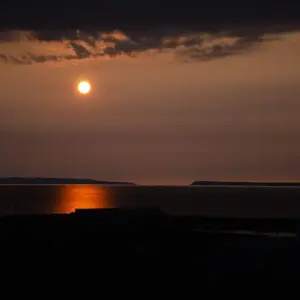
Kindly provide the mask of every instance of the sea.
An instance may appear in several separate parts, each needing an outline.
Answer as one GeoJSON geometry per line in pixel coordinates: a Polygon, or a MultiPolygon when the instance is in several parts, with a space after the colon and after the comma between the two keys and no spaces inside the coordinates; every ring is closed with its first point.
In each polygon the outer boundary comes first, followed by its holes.
{"type": "Polygon", "coordinates": [[[131,185],[100,185],[96,184],[36,185],[14,185],[6,184],[0,186],[0,215],[23,214],[42,214],[71,213],[78,209],[111,208],[123,207],[146,208],[155,208],[172,215],[187,215],[231,217],[300,217],[300,186],[263,187],[235,186],[153,186],[131,185]]]}

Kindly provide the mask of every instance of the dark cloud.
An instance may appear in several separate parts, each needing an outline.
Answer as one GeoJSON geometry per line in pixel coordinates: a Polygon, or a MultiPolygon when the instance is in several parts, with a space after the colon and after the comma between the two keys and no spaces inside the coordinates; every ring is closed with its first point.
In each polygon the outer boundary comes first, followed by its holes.
{"type": "Polygon", "coordinates": [[[44,1],[32,0],[29,5],[17,5],[12,1],[2,1],[0,13],[0,26],[7,28],[28,28],[40,30],[52,28],[81,28],[86,27],[101,28],[108,31],[116,28],[124,30],[127,28],[141,28],[143,29],[157,27],[165,24],[174,25],[174,24],[198,26],[205,27],[218,26],[231,23],[237,26],[247,23],[253,24],[278,21],[285,22],[290,22],[294,20],[299,20],[300,5],[297,1],[291,0],[278,0],[274,1],[266,0],[257,0],[245,1],[235,0],[219,1],[215,0],[198,2],[192,1],[173,1],[167,5],[158,1],[147,2],[138,4],[134,1],[105,1],[83,2],[75,5],[73,1],[64,1],[64,3],[56,3],[44,1]]]}
{"type": "Polygon", "coordinates": [[[73,30],[63,31],[43,31],[39,32],[25,31],[10,31],[0,32],[0,61],[13,64],[27,64],[68,60],[77,60],[104,57],[115,57],[121,55],[126,55],[134,57],[142,53],[149,51],[156,53],[160,53],[164,51],[173,51],[176,57],[185,61],[196,60],[205,61],[225,57],[231,55],[237,55],[253,49],[261,44],[270,40],[267,36],[271,34],[275,38],[279,38],[282,33],[295,31],[299,30],[298,26],[263,26],[259,27],[235,28],[209,29],[205,31],[182,29],[171,27],[166,27],[159,30],[155,30],[144,32],[125,32],[117,31],[105,32],[73,30]]]}

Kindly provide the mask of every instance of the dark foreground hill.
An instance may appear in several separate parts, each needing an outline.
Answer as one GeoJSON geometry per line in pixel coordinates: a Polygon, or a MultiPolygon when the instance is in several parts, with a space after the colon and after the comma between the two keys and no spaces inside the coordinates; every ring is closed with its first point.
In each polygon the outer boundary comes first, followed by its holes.
{"type": "Polygon", "coordinates": [[[55,178],[33,177],[3,177],[5,178],[0,178],[0,184],[24,184],[28,185],[47,184],[100,184],[107,185],[105,184],[114,185],[134,185],[134,183],[125,182],[103,181],[82,178],[55,178]]]}
{"type": "Polygon", "coordinates": [[[298,219],[275,220],[258,220],[252,219],[246,220],[214,218],[184,218],[171,216],[156,210],[126,209],[79,210],[71,214],[49,215],[28,215],[4,217],[0,219],[0,244],[1,270],[4,275],[12,271],[26,278],[49,274],[57,281],[84,276],[88,280],[97,279],[102,289],[110,285],[112,288],[111,292],[124,291],[122,287],[132,287],[133,291],[143,291],[158,296],[162,289],[167,289],[170,296],[184,290],[189,292],[201,289],[227,287],[233,291],[250,288],[247,296],[257,288],[257,296],[261,293],[260,287],[273,287],[274,283],[279,284],[283,287],[287,285],[297,285],[300,279],[300,259],[299,255],[300,245],[297,235],[298,219]],[[286,231],[279,235],[278,231],[286,231]]]}

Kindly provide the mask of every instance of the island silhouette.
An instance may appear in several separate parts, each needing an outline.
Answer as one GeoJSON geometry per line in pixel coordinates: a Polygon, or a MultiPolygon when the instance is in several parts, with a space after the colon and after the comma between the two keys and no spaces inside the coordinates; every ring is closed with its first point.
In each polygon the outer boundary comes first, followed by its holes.
{"type": "Polygon", "coordinates": [[[199,185],[200,186],[247,186],[276,187],[300,186],[300,182],[277,182],[253,181],[193,181],[191,185],[195,186],[199,185]]]}
{"type": "Polygon", "coordinates": [[[136,185],[133,183],[125,182],[107,181],[103,181],[91,179],[83,178],[62,178],[40,177],[3,177],[1,178],[0,179],[0,184],[4,185],[11,184],[17,184],[36,185],[40,184],[44,185],[53,184],[83,184],[114,185],[136,185]]]}

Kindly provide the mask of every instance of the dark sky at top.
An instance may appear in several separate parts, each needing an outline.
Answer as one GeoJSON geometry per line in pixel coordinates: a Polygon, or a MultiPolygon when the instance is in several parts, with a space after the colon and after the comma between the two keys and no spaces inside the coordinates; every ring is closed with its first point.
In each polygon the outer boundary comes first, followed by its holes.
{"type": "Polygon", "coordinates": [[[39,30],[43,29],[84,28],[106,27],[112,29],[118,28],[123,29],[132,29],[136,30],[164,25],[183,25],[199,27],[217,27],[229,25],[267,23],[287,23],[292,24],[298,22],[300,14],[300,4],[292,0],[281,0],[273,1],[263,0],[241,1],[234,0],[222,1],[173,1],[168,3],[165,1],[96,1],[57,1],[53,2],[37,1],[23,2],[8,1],[1,3],[0,18],[0,26],[6,28],[30,29],[39,30]]]}

